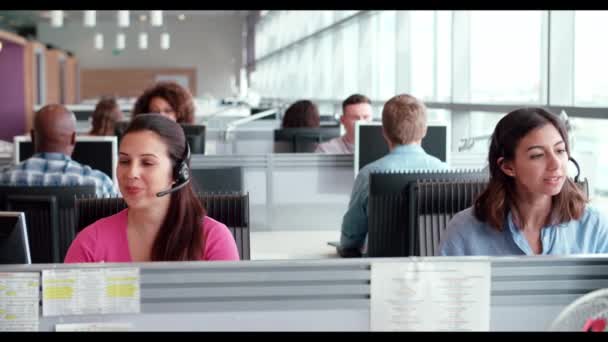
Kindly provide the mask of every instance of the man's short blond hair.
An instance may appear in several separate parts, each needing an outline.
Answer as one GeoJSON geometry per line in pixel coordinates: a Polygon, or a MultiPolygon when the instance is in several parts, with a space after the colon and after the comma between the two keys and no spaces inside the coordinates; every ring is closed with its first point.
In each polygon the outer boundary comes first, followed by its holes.
{"type": "Polygon", "coordinates": [[[426,107],[423,102],[412,96],[407,94],[402,94],[393,97],[386,102],[383,108],[382,115],[382,125],[386,136],[392,143],[402,145],[409,144],[420,140],[426,135],[427,127],[427,120],[426,107]]]}

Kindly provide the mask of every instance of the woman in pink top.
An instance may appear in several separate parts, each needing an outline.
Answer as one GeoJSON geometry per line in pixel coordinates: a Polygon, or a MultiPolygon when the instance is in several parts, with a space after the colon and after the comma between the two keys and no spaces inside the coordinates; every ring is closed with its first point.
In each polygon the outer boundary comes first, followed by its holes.
{"type": "Polygon", "coordinates": [[[119,187],[128,208],[114,215],[98,220],[80,232],[72,243],[65,258],[65,263],[90,262],[130,262],[208,260],[239,260],[239,254],[233,236],[225,225],[207,216],[205,210],[190,184],[189,165],[190,152],[181,126],[168,118],[155,114],[143,114],[135,117],[124,134],[120,146],[117,173],[119,187]]]}

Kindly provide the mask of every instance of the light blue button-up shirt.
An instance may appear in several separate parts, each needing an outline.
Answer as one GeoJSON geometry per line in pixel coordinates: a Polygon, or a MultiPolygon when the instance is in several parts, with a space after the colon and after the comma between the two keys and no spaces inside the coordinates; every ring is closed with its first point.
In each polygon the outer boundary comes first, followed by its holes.
{"type": "Polygon", "coordinates": [[[427,154],[421,146],[417,144],[412,144],[408,145],[399,145],[393,148],[389,154],[367,165],[360,170],[355,180],[349,203],[348,209],[343,218],[341,230],[340,246],[343,248],[362,248],[366,239],[368,231],[368,223],[367,210],[369,190],[369,176],[371,172],[384,171],[400,171],[420,169],[433,170],[443,170],[448,169],[448,165],[435,157],[427,154]]]}
{"type": "MultiPolygon", "coordinates": [[[[533,255],[531,248],[521,230],[514,224],[511,213],[507,214],[506,229],[499,231],[487,224],[478,220],[475,216],[472,207],[456,214],[448,224],[447,231],[440,243],[439,254],[445,256],[481,255],[486,256],[523,255],[533,255]]],[[[591,206],[587,205],[580,219],[553,225],[546,226],[541,229],[542,255],[548,255],[590,254],[608,253],[608,224],[607,217],[591,206]]]]}

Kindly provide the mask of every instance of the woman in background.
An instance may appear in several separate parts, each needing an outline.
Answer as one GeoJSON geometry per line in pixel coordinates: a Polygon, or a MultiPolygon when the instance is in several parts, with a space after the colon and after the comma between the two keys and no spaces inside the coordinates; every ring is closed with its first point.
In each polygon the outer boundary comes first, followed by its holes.
{"type": "Polygon", "coordinates": [[[282,128],[315,128],[320,127],[320,115],[317,106],[312,102],[308,100],[300,100],[289,106],[283,117],[282,124],[282,128]]]}
{"type": "Polygon", "coordinates": [[[155,85],[145,90],[143,94],[136,100],[133,111],[133,118],[140,114],[157,113],[167,117],[176,122],[190,124],[194,123],[194,115],[195,109],[193,97],[189,91],[175,82],[166,81],[156,83],[155,85]]]}
{"type": "Polygon", "coordinates": [[[123,114],[115,98],[111,97],[104,97],[98,102],[92,115],[92,128],[89,134],[96,136],[111,136],[115,135],[115,124],[123,119],[123,114]]]}

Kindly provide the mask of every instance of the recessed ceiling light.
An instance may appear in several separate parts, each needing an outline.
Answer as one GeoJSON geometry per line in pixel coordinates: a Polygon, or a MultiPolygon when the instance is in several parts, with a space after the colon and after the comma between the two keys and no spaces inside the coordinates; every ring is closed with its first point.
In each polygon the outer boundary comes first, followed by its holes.
{"type": "Polygon", "coordinates": [[[180,14],[179,13],[178,18],[180,21],[184,21],[186,17],[185,18],[185,14],[180,14]]]}
{"type": "Polygon", "coordinates": [[[141,14],[139,18],[142,22],[147,20],[147,16],[145,14],[141,14]]]}

